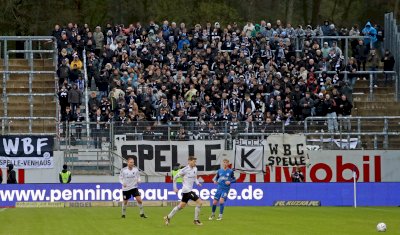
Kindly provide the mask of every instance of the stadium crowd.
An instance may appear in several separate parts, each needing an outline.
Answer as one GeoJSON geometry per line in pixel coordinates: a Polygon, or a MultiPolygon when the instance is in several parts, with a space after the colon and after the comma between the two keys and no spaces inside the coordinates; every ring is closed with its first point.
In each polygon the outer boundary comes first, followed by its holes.
{"type": "MultiPolygon", "coordinates": [[[[378,26],[373,26],[368,22],[362,29],[355,25],[350,30],[337,28],[326,20],[322,26],[313,27],[308,25],[304,28],[300,25],[295,28],[290,24],[284,25],[278,19],[274,25],[265,21],[255,24],[249,22],[241,28],[235,23],[223,26],[219,23],[189,26],[185,24],[165,21],[159,25],[151,20],[148,25],[132,24],[128,26],[107,24],[103,29],[99,25],[93,30],[86,24],[79,26],[70,22],[66,27],[55,26],[52,35],[56,38],[59,51],[59,64],[58,73],[60,89],[61,121],[84,121],[79,106],[82,102],[82,93],[86,85],[91,90],[89,102],[90,121],[106,123],[114,120],[120,126],[137,126],[142,121],[149,121],[158,124],[166,124],[172,121],[194,121],[202,124],[207,123],[207,128],[213,129],[213,122],[228,122],[231,130],[236,130],[241,122],[257,126],[261,130],[267,131],[269,125],[277,123],[287,126],[294,125],[310,116],[350,116],[352,109],[352,89],[357,79],[366,79],[353,73],[359,70],[376,70],[382,60],[387,70],[392,70],[394,61],[390,53],[381,56],[380,50],[383,37],[382,29],[378,26]],[[314,36],[347,36],[365,35],[370,37],[362,39],[351,39],[351,56],[345,65],[344,54],[339,40],[330,39],[322,40],[314,36]],[[85,49],[87,54],[87,65],[88,85],[84,82],[82,53],[85,49]],[[340,71],[349,71],[347,80],[340,71]]],[[[328,131],[338,130],[337,122],[332,119],[328,124],[328,131]]],[[[99,124],[92,127],[102,129],[99,124]]]]}

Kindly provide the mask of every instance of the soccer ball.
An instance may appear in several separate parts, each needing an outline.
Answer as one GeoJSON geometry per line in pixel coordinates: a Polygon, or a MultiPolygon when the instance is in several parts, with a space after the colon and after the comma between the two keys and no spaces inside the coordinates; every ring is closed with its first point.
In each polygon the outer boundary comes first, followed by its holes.
{"type": "Polygon", "coordinates": [[[378,223],[377,226],[377,231],[380,232],[385,232],[387,228],[385,223],[381,222],[382,223],[378,223]]]}

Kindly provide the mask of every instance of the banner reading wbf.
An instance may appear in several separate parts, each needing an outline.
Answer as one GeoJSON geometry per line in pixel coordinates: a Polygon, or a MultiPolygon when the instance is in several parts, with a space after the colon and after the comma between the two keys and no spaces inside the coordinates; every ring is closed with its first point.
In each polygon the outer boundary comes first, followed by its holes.
{"type": "Polygon", "coordinates": [[[23,169],[32,168],[53,168],[53,150],[54,140],[52,136],[13,136],[0,136],[0,168],[6,168],[8,164],[13,164],[15,168],[23,169]]]}
{"type": "MultiPolygon", "coordinates": [[[[320,201],[322,206],[351,206],[353,203],[353,183],[294,183],[290,184],[284,183],[237,183],[232,185],[231,189],[228,195],[227,205],[232,206],[273,206],[278,201],[320,201]]],[[[88,184],[38,184],[4,185],[0,185],[0,207],[13,207],[19,202],[82,202],[105,201],[122,201],[122,192],[120,183],[92,183],[88,184]]],[[[400,183],[357,183],[357,204],[360,206],[396,206],[400,205],[400,183]]],[[[181,197],[181,193],[175,194],[170,183],[144,183],[138,188],[144,201],[178,201],[181,197]]],[[[193,190],[203,201],[211,203],[216,190],[216,184],[206,183],[202,187],[198,187],[193,190]]]]}

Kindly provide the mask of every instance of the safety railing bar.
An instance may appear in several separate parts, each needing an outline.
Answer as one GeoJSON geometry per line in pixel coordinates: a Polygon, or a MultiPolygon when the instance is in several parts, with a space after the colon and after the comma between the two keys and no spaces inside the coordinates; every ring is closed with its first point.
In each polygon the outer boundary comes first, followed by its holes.
{"type": "Polygon", "coordinates": [[[0,74],[56,74],[56,72],[52,71],[0,71],[0,74]]]}
{"type": "Polygon", "coordinates": [[[22,41],[20,40],[24,41],[27,40],[32,39],[32,41],[42,41],[55,40],[55,37],[49,36],[0,36],[0,40],[5,40],[22,41]]]}
{"type": "Polygon", "coordinates": [[[29,95],[36,96],[56,96],[56,94],[52,93],[8,93],[7,92],[6,97],[9,96],[31,96],[29,95]]]}
{"type": "Polygon", "coordinates": [[[7,53],[54,53],[55,50],[8,50],[7,53]]]}

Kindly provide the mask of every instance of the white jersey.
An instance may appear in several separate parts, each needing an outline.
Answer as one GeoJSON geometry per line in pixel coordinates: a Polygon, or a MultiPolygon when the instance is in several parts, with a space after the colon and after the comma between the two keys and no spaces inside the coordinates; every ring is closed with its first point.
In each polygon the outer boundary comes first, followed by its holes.
{"type": "Polygon", "coordinates": [[[124,191],[128,191],[135,188],[138,188],[138,183],[140,183],[141,182],[140,173],[137,167],[133,167],[131,170],[127,167],[124,167],[121,171],[119,176],[119,180],[122,185],[126,185],[126,187],[123,187],[122,190],[124,191]]]}
{"type": "Polygon", "coordinates": [[[177,187],[175,182],[178,177],[182,177],[183,179],[182,185],[183,185],[182,189],[182,193],[187,193],[192,191],[194,183],[199,184],[199,182],[197,178],[197,168],[196,166],[192,168],[188,165],[180,170],[176,176],[175,174],[174,181],[174,189],[178,188],[177,187]]]}

